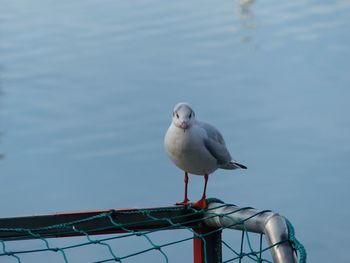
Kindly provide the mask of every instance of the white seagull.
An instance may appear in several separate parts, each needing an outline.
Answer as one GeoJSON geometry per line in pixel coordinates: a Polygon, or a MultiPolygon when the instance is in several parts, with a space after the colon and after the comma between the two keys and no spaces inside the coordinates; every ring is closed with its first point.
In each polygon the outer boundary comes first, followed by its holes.
{"type": "Polygon", "coordinates": [[[202,198],[192,206],[202,208],[206,208],[206,191],[208,175],[214,172],[217,168],[226,169],[247,169],[247,167],[234,161],[226,147],[223,137],[219,131],[212,125],[196,120],[194,112],[188,103],[178,103],[174,108],[172,122],[166,133],[164,141],[165,149],[169,157],[175,165],[185,172],[184,183],[185,181],[185,196],[183,202],[176,205],[186,205],[190,202],[187,195],[188,177],[188,173],[204,176],[205,182],[202,198]]]}

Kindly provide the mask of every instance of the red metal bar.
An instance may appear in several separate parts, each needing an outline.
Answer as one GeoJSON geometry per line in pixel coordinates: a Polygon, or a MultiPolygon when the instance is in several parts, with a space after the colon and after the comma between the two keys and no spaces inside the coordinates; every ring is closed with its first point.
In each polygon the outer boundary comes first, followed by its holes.
{"type": "Polygon", "coordinates": [[[221,230],[214,228],[203,227],[201,228],[193,228],[196,234],[193,240],[194,254],[194,263],[221,263],[222,261],[221,235],[221,230]],[[201,237],[197,237],[197,235],[201,235],[201,237]]]}
{"type": "Polygon", "coordinates": [[[201,228],[193,228],[196,234],[193,239],[193,263],[221,263],[222,261],[221,235],[221,230],[214,228],[203,227],[201,228]],[[199,237],[196,235],[202,235],[199,237]]]}
{"type": "MultiPolygon", "coordinates": [[[[203,256],[204,250],[204,244],[203,240],[199,237],[195,236],[193,239],[193,247],[194,263],[203,263],[204,261],[204,254],[203,256]]],[[[201,230],[199,229],[193,229],[197,234],[201,234],[201,230]]]]}

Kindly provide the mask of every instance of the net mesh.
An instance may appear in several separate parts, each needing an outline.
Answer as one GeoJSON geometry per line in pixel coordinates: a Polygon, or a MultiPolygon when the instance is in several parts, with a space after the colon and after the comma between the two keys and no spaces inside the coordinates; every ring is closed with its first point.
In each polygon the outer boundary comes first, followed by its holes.
{"type": "MultiPolygon", "coordinates": [[[[241,224],[243,231],[222,231],[226,228],[206,228],[203,232],[201,228],[203,220],[219,215],[215,213],[210,213],[210,209],[199,210],[189,207],[181,207],[142,209],[121,211],[115,210],[96,212],[92,214],[87,213],[83,218],[76,219],[69,216],[59,215],[59,223],[50,224],[50,220],[44,220],[40,217],[32,217],[27,220],[19,221],[15,227],[6,227],[11,220],[0,221],[0,262],[42,262],[45,258],[46,262],[123,262],[191,262],[192,256],[192,247],[193,239],[198,239],[203,242],[203,247],[209,246],[207,237],[223,232],[222,237],[215,246],[222,251],[215,262],[272,262],[270,249],[284,242],[289,242],[298,253],[300,263],[306,262],[306,252],[303,246],[295,237],[294,229],[291,223],[287,220],[289,235],[287,239],[275,244],[267,245],[263,234],[249,233],[245,227],[245,223],[253,217],[267,211],[260,211],[253,216],[242,221],[232,220],[232,225],[241,224]],[[36,227],[27,227],[36,220],[44,222],[32,224],[36,227]],[[26,226],[20,228],[21,222],[26,226]]],[[[209,263],[207,253],[204,248],[203,262],[209,263]]],[[[228,217],[228,214],[220,214],[221,217],[228,217]]],[[[242,210],[251,208],[238,208],[242,210]]],[[[56,223],[58,217],[54,217],[56,223]]]]}

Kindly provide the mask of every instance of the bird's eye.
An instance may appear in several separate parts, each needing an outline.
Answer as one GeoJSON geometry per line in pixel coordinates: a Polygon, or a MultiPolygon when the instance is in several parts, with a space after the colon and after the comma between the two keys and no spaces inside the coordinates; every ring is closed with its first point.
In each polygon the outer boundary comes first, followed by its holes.
{"type": "Polygon", "coordinates": [[[176,117],[179,118],[178,112],[177,114],[176,112],[176,117]]]}
{"type": "Polygon", "coordinates": [[[192,117],[192,113],[190,113],[189,116],[190,119],[192,117]]]}

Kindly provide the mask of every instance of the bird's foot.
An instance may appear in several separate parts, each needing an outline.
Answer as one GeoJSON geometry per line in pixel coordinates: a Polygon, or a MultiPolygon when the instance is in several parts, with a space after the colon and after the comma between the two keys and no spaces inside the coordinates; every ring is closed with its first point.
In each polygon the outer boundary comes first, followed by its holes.
{"type": "Polygon", "coordinates": [[[194,202],[191,206],[194,208],[205,209],[207,206],[206,200],[207,199],[203,198],[201,199],[195,203],[194,202]]]}
{"type": "Polygon", "coordinates": [[[185,206],[190,204],[189,201],[190,200],[186,198],[181,202],[176,203],[176,205],[181,205],[185,206]]]}

